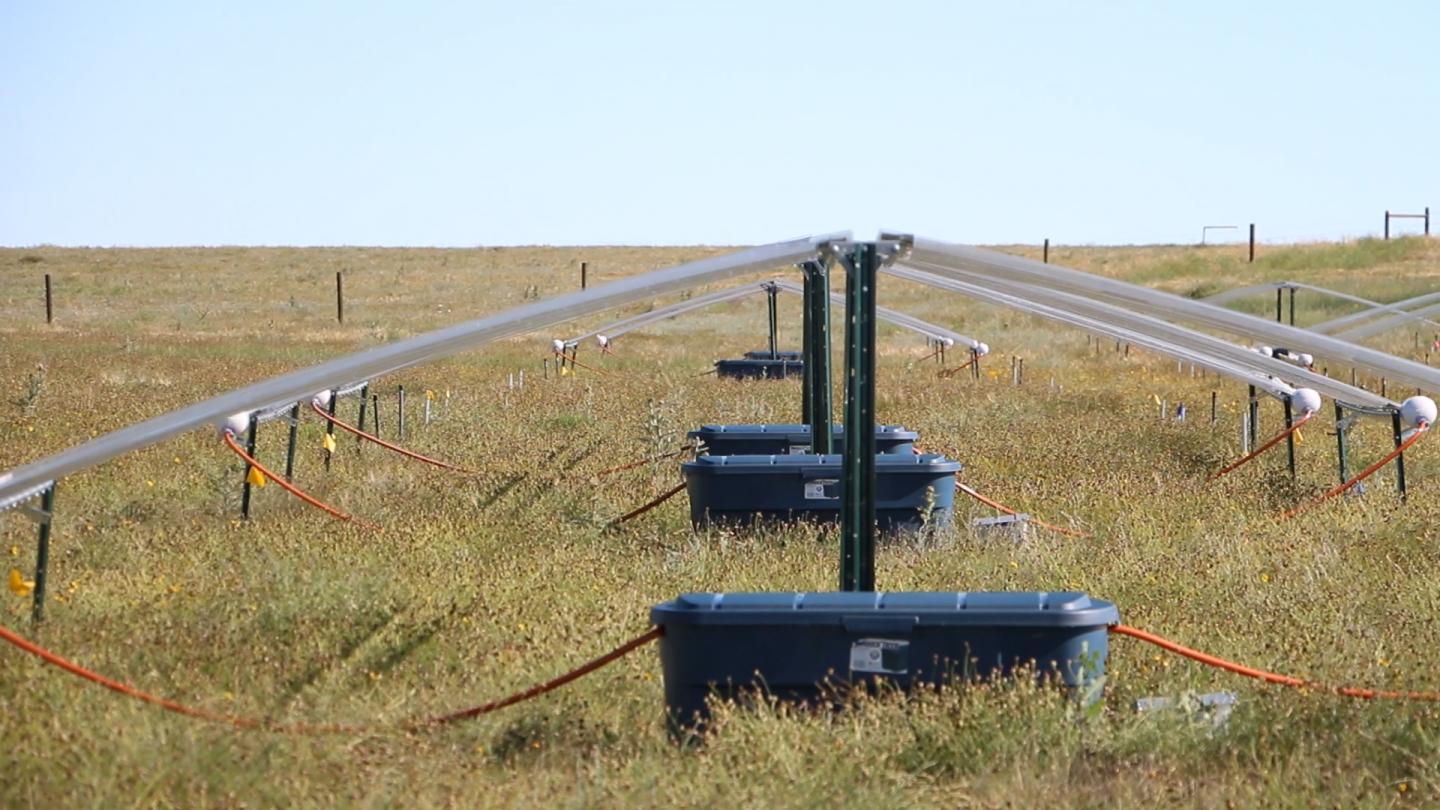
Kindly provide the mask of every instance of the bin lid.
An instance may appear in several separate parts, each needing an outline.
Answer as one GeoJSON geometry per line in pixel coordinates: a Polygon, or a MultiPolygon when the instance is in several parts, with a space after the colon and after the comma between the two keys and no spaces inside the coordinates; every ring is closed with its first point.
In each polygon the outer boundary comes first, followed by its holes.
{"type": "Polygon", "coordinates": [[[1120,612],[1112,602],[1094,599],[1082,592],[791,592],[689,593],[652,607],[651,620],[654,624],[717,625],[830,625],[886,617],[889,624],[911,618],[916,626],[973,626],[1078,627],[1118,624],[1120,612]]]}
{"type": "MultiPolygon", "coordinates": [[[[842,473],[843,454],[825,454],[754,455],[744,454],[723,456],[704,455],[682,463],[682,472],[712,475],[748,475],[764,471],[772,474],[789,472],[804,473],[832,472],[837,479],[842,473]]],[[[961,462],[948,459],[943,454],[878,454],[875,458],[876,475],[919,474],[932,475],[957,473],[963,468],[961,462]]]]}
{"type": "MultiPolygon", "coordinates": [[[[811,426],[807,424],[789,423],[764,424],[704,425],[686,434],[691,438],[707,438],[718,435],[749,437],[761,435],[784,435],[803,443],[808,442],[811,432],[811,426]]],[[[918,440],[919,433],[909,430],[899,425],[876,425],[876,434],[888,438],[913,441],[918,440]]],[[[844,425],[834,424],[833,431],[836,435],[841,435],[844,425]]]]}

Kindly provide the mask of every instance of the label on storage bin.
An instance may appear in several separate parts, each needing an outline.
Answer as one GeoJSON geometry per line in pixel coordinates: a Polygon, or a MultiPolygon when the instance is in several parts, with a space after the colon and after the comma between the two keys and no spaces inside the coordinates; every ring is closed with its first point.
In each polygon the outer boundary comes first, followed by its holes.
{"type": "Polygon", "coordinates": [[[801,455],[806,454],[810,454],[812,449],[810,445],[790,445],[788,448],[788,454],[797,454],[801,455]]]}
{"type": "Polygon", "coordinates": [[[861,672],[891,674],[906,674],[908,670],[908,641],[880,639],[861,639],[852,643],[850,658],[850,668],[852,672],[861,672]]]}
{"type": "Polygon", "coordinates": [[[839,498],[839,479],[817,479],[804,483],[804,498],[808,500],[817,499],[831,500],[839,498]]]}

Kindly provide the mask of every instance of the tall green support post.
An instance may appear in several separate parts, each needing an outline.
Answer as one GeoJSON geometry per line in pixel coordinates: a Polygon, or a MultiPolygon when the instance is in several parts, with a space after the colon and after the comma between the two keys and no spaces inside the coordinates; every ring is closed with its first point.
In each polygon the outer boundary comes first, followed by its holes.
{"type": "Polygon", "coordinates": [[[32,594],[32,623],[38,625],[44,620],[44,602],[47,588],[49,549],[53,518],[56,483],[51,483],[41,496],[39,520],[34,588],[32,594]]]}
{"type": "MultiPolygon", "coordinates": [[[[1288,470],[1292,480],[1296,477],[1295,442],[1293,430],[1287,436],[1288,470]]],[[[1285,429],[1289,432],[1293,426],[1293,406],[1291,396],[1286,396],[1283,401],[1285,429]]]]}
{"type": "Polygon", "coordinates": [[[861,243],[851,247],[847,262],[846,307],[846,380],[844,448],[842,463],[841,591],[874,591],[875,504],[874,499],[875,477],[874,404],[875,400],[874,359],[876,307],[875,290],[878,261],[876,243],[861,243]]]}
{"type": "Polygon", "coordinates": [[[1343,406],[1337,401],[1334,406],[1335,410],[1335,417],[1339,472],[1340,481],[1343,485],[1348,480],[1348,469],[1347,424],[1345,420],[1343,406]]]}
{"type": "Polygon", "coordinates": [[[808,327],[804,358],[808,405],[806,422],[811,428],[812,452],[818,454],[833,454],[833,404],[832,400],[829,273],[826,265],[820,261],[808,261],[801,266],[804,273],[805,320],[808,327]]]}
{"type": "MultiPolygon", "coordinates": [[[[808,273],[803,274],[804,285],[802,295],[802,327],[801,356],[804,363],[801,376],[802,392],[802,403],[801,424],[811,425],[814,391],[813,368],[811,364],[812,356],[812,333],[813,327],[810,306],[811,285],[808,273]]],[[[815,453],[813,437],[811,451],[815,453]]]]}
{"type": "MultiPolygon", "coordinates": [[[[1407,488],[1404,456],[1402,452],[1395,458],[1398,492],[1402,500],[1407,499],[1407,488]]],[[[1396,410],[1392,412],[1392,429],[1394,442],[1397,449],[1403,444],[1403,428],[1400,411],[1396,410]]]]}
{"type": "MultiPolygon", "coordinates": [[[[249,422],[246,441],[246,452],[251,458],[255,458],[258,436],[258,412],[252,412],[249,417],[249,422]]],[[[249,474],[251,468],[247,463],[245,479],[242,489],[242,501],[241,505],[242,519],[248,519],[250,515],[250,508],[252,493],[252,487],[249,474]]]]}
{"type": "Polygon", "coordinates": [[[289,426],[286,461],[285,476],[286,480],[293,482],[293,475],[298,436],[298,432],[301,414],[301,405],[298,401],[292,408],[289,415],[290,422],[289,426]]]}
{"type": "Polygon", "coordinates": [[[771,360],[778,359],[778,304],[777,300],[778,292],[777,286],[769,283],[766,287],[768,302],[768,343],[771,360]]]}

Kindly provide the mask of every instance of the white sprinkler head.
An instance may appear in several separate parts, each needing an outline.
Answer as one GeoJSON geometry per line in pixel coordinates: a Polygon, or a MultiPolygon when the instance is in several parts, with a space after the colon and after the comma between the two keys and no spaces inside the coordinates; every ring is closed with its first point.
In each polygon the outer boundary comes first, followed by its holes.
{"type": "Polygon", "coordinates": [[[554,353],[561,354],[565,352],[565,342],[559,339],[552,339],[552,349],[554,353]]]}
{"type": "Polygon", "coordinates": [[[1265,356],[1269,357],[1273,357],[1274,353],[1271,347],[1262,345],[1258,349],[1259,353],[1265,356]]]}
{"type": "Polygon", "coordinates": [[[945,337],[941,339],[942,344],[947,348],[952,347],[955,342],[952,338],[945,337]]]}
{"type": "Polygon", "coordinates": [[[989,354],[990,348],[987,343],[981,342],[977,344],[975,351],[978,357],[983,357],[989,354]]]}
{"type": "Polygon", "coordinates": [[[229,433],[238,437],[245,433],[249,425],[249,413],[237,413],[227,418],[218,426],[221,434],[229,433]]]}
{"type": "Polygon", "coordinates": [[[1400,410],[1402,421],[1407,427],[1416,428],[1422,421],[1428,425],[1434,425],[1437,417],[1437,405],[1431,398],[1423,396],[1413,396],[1402,402],[1400,410]]]}
{"type": "Polygon", "coordinates": [[[1300,353],[1298,356],[1299,363],[1307,368],[1313,367],[1314,363],[1313,355],[1306,353],[1300,353]]]}
{"type": "Polygon", "coordinates": [[[1292,406],[1301,414],[1312,414],[1319,413],[1322,403],[1320,394],[1313,388],[1296,388],[1291,395],[1292,406]]]}
{"type": "Polygon", "coordinates": [[[319,392],[312,397],[312,403],[316,406],[323,409],[328,407],[332,398],[332,393],[329,389],[319,392]]]}
{"type": "Polygon", "coordinates": [[[598,344],[601,348],[605,348],[609,346],[610,340],[607,336],[603,335],[596,335],[596,339],[598,344]]]}

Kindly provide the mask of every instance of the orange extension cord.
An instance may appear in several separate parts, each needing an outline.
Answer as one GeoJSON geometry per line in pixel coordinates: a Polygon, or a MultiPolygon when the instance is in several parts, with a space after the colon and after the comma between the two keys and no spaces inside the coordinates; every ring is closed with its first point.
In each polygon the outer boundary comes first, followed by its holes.
{"type": "Polygon", "coordinates": [[[602,477],[619,472],[637,468],[653,462],[667,459],[682,455],[691,452],[692,448],[686,447],[682,449],[643,459],[603,470],[595,474],[596,477],[602,477]]]}
{"type": "MultiPolygon", "coordinates": [[[[152,695],[128,685],[95,673],[19,636],[6,628],[0,626],[0,639],[71,674],[121,694],[181,715],[229,725],[236,728],[295,734],[358,734],[382,730],[387,727],[337,724],[280,724],[265,720],[211,712],[152,695]]],[[[557,677],[495,701],[447,714],[402,723],[397,728],[408,732],[474,718],[539,696],[559,688],[603,667],[664,635],[661,627],[653,627],[648,631],[605,654],[557,677]]]]}
{"type": "Polygon", "coordinates": [[[568,355],[561,355],[557,353],[556,357],[561,359],[561,368],[567,363],[592,372],[600,376],[606,376],[606,372],[600,369],[587,365],[568,355]]]}
{"type": "Polygon", "coordinates": [[[936,374],[941,378],[948,378],[974,365],[979,356],[972,353],[970,359],[958,366],[951,368],[943,369],[936,374]]]}
{"type": "Polygon", "coordinates": [[[342,420],[328,412],[312,401],[311,408],[323,418],[341,429],[406,457],[440,468],[467,475],[476,473],[475,471],[420,454],[384,440],[342,420]]]}
{"type": "Polygon", "coordinates": [[[1379,698],[1424,701],[1440,701],[1440,693],[1434,692],[1385,690],[1368,688],[1331,686],[1250,667],[1198,651],[1151,633],[1121,624],[1110,626],[1109,631],[1114,634],[1132,637],[1203,664],[1247,677],[1278,685],[1321,692],[1328,692],[1347,697],[1363,699],[1374,699],[1379,698]]]}
{"type": "Polygon", "coordinates": [[[310,505],[323,511],[338,519],[356,524],[375,531],[382,531],[381,527],[350,515],[311,496],[283,478],[278,476],[247,453],[235,440],[234,434],[227,430],[223,436],[224,443],[237,455],[283,489],[310,505]]]}
{"type": "Polygon", "coordinates": [[[662,504],[686,488],[686,483],[682,482],[644,505],[612,521],[608,526],[613,527],[640,516],[662,504]]]}
{"type": "MultiPolygon", "coordinates": [[[[957,482],[956,486],[961,491],[985,505],[1007,514],[1015,516],[1021,513],[987,497],[963,483],[957,482]]],[[[1066,536],[1077,537],[1089,537],[1089,533],[1053,525],[1031,516],[1030,521],[1041,527],[1066,536]]]]}
{"type": "Polygon", "coordinates": [[[1421,422],[1412,435],[1390,453],[1348,481],[1328,491],[1316,499],[1293,508],[1282,514],[1281,519],[1289,519],[1303,511],[1322,502],[1347,491],[1399,456],[1406,450],[1418,441],[1429,428],[1429,423],[1421,422]]]}
{"type": "Polygon", "coordinates": [[[1226,475],[1257,457],[1300,429],[1305,424],[1314,417],[1314,412],[1308,412],[1289,427],[1279,433],[1255,450],[1228,466],[1210,476],[1209,480],[1214,480],[1226,475]]]}

